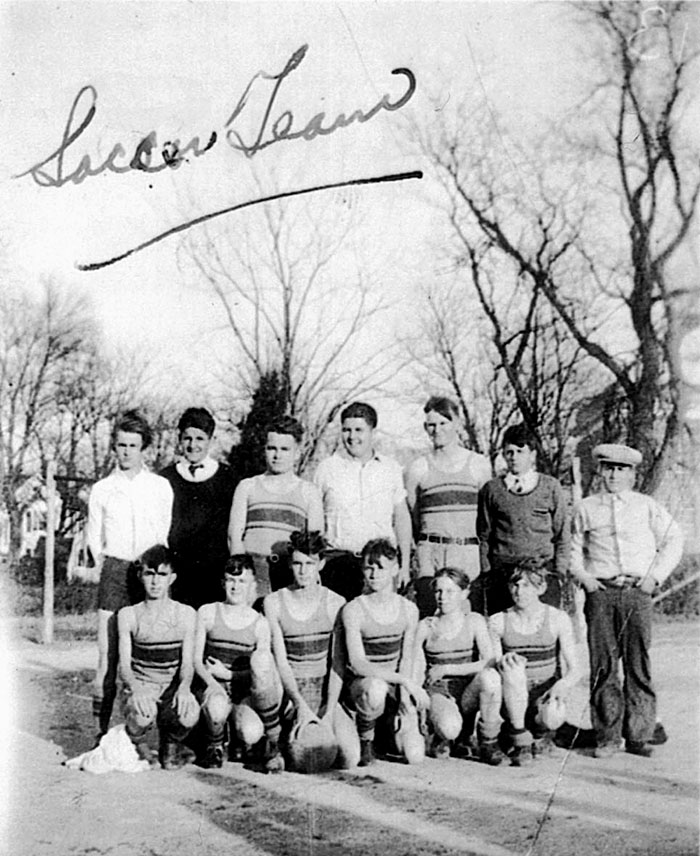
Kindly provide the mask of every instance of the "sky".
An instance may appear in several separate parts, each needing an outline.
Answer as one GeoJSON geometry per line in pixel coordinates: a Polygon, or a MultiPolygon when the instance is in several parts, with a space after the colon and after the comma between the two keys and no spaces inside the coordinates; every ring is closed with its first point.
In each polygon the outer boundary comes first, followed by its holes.
{"type": "MultiPolygon", "coordinates": [[[[415,303],[416,289],[437,276],[434,247],[448,238],[426,163],[410,143],[409,126],[430,130],[450,100],[485,98],[497,137],[507,129],[516,134],[565,120],[589,83],[580,70],[588,49],[568,7],[560,3],[353,3],[59,2],[2,3],[2,109],[6,136],[0,178],[5,205],[0,215],[11,277],[30,292],[47,278],[89,294],[110,345],[141,345],[154,355],[165,386],[202,388],[227,349],[220,304],[182,260],[181,240],[202,241],[204,228],[196,225],[99,270],[78,270],[79,265],[104,262],[193,219],[260,197],[328,184],[424,170],[425,177],[308,194],[305,202],[329,212],[324,225],[331,231],[352,217],[358,258],[372,265],[375,282],[395,308],[364,340],[356,359],[360,366],[376,343],[400,330],[415,303]],[[327,129],[340,113],[367,112],[385,96],[393,104],[409,89],[409,75],[391,70],[410,69],[416,89],[404,106],[312,139],[279,140],[250,156],[228,145],[226,127],[233,128],[248,147],[255,140],[275,83],[256,74],[278,75],[305,44],[299,64],[284,77],[273,100],[264,140],[278,117],[294,131],[302,131],[319,111],[327,129]],[[157,151],[176,138],[184,145],[196,136],[202,149],[213,130],[219,136],[210,151],[152,175],[139,170],[99,170],[119,143],[123,147],[112,163],[125,166],[141,140],[154,131],[157,151]],[[22,175],[51,156],[88,116],[92,106],[95,115],[65,148],[60,171],[56,156],[39,173],[22,175]],[[96,173],[77,183],[69,179],[82,162],[96,173]],[[227,123],[250,83],[249,96],[232,123],[227,123]]],[[[419,431],[419,403],[402,401],[397,408],[386,402],[382,426],[395,435],[419,431]]],[[[211,228],[227,230],[235,242],[255,220],[251,208],[211,220],[211,228]]]]}

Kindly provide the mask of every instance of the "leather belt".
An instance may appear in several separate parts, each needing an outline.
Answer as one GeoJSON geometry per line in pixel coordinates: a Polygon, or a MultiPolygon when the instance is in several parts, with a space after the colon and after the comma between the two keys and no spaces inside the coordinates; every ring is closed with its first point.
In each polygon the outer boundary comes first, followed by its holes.
{"type": "Polygon", "coordinates": [[[622,574],[612,578],[602,579],[597,579],[601,584],[608,588],[622,589],[637,588],[641,582],[641,578],[633,575],[622,575],[622,574]]]}
{"type": "Polygon", "coordinates": [[[422,542],[426,541],[431,543],[450,544],[461,546],[465,546],[470,545],[475,546],[479,544],[478,538],[456,538],[431,534],[422,534],[418,536],[418,541],[422,542]]]}

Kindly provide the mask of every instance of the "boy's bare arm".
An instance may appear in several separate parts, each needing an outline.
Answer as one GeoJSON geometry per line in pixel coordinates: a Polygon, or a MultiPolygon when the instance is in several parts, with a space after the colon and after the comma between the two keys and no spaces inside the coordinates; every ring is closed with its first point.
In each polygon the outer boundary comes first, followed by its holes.
{"type": "Polygon", "coordinates": [[[243,543],[243,538],[246,526],[249,488],[249,479],[244,479],[236,488],[233,498],[231,510],[229,518],[228,535],[228,541],[229,551],[232,555],[244,552],[243,543]]]}
{"type": "Polygon", "coordinates": [[[135,686],[136,680],[132,670],[131,662],[132,654],[132,634],[135,628],[135,618],[132,606],[121,608],[117,616],[118,628],[119,660],[119,667],[121,678],[129,690],[133,691],[135,686]]]}

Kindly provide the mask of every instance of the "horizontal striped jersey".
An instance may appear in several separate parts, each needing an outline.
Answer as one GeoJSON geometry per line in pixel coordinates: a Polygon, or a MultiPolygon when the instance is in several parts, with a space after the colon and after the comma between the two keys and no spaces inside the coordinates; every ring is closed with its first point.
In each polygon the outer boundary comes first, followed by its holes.
{"type": "Polygon", "coordinates": [[[397,617],[389,623],[378,622],[366,606],[367,596],[362,595],[356,598],[365,615],[361,632],[366,658],[371,662],[397,670],[400,662],[404,637],[408,623],[408,602],[400,596],[397,617]]]}
{"type": "Polygon", "coordinates": [[[423,459],[427,464],[427,470],[420,478],[416,492],[416,502],[419,515],[420,534],[430,534],[463,539],[476,538],[476,523],[478,491],[490,476],[490,466],[484,457],[470,452],[464,465],[457,472],[446,472],[437,468],[430,457],[423,459]]]}
{"type": "MultiPolygon", "coordinates": [[[[435,666],[456,665],[473,662],[479,657],[475,649],[475,641],[473,628],[466,616],[462,616],[462,624],[458,633],[449,638],[438,634],[437,616],[433,616],[425,619],[429,629],[423,647],[427,667],[435,666]]],[[[446,694],[459,700],[466,686],[474,675],[442,678],[430,684],[428,689],[446,694]]]]}
{"type": "Polygon", "coordinates": [[[256,648],[257,643],[255,629],[260,616],[256,616],[248,625],[240,628],[232,628],[225,622],[224,613],[225,607],[223,603],[216,603],[215,608],[215,618],[211,629],[207,633],[203,657],[205,661],[207,657],[212,657],[221,661],[233,673],[230,681],[218,681],[223,684],[228,684],[244,696],[249,692],[251,683],[250,658],[256,648]]]}
{"type": "Polygon", "coordinates": [[[299,478],[292,489],[284,493],[273,493],[265,488],[265,476],[256,476],[251,479],[249,492],[243,544],[246,552],[269,556],[274,546],[281,542],[286,544],[291,533],[296,530],[304,530],[308,528],[308,514],[311,485],[299,478]]]}
{"type": "Polygon", "coordinates": [[[503,653],[515,652],[526,658],[526,674],[529,691],[553,678],[558,679],[560,675],[558,659],[558,640],[551,627],[551,621],[555,608],[545,604],[543,621],[538,630],[532,634],[525,634],[514,629],[513,624],[514,609],[510,609],[503,613],[504,619],[504,626],[502,638],[503,653]]]}
{"type": "Polygon", "coordinates": [[[181,662],[182,644],[185,634],[187,612],[193,610],[189,606],[173,601],[166,601],[156,609],[147,609],[142,601],[133,607],[136,624],[135,630],[132,635],[132,649],[131,664],[134,675],[138,680],[165,686],[170,684],[177,676],[181,662]]]}
{"type": "Polygon", "coordinates": [[[283,634],[287,658],[301,695],[314,713],[318,713],[324,699],[330,665],[332,635],[336,617],[332,612],[330,601],[330,591],[325,587],[319,586],[321,595],[315,610],[308,618],[300,619],[294,616],[289,608],[291,597],[287,590],[282,589],[269,596],[275,599],[278,605],[279,623],[283,634]]]}

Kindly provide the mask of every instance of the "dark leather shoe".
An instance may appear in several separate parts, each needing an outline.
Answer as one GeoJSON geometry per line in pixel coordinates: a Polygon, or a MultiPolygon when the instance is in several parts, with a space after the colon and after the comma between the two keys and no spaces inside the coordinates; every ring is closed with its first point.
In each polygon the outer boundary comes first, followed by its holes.
{"type": "Polygon", "coordinates": [[[668,740],[668,736],[662,723],[660,722],[656,722],[652,736],[648,743],[653,746],[665,744],[668,740]]]}
{"type": "Polygon", "coordinates": [[[630,754],[636,755],[642,757],[650,757],[653,753],[653,747],[647,742],[626,741],[625,751],[630,754]]]}

